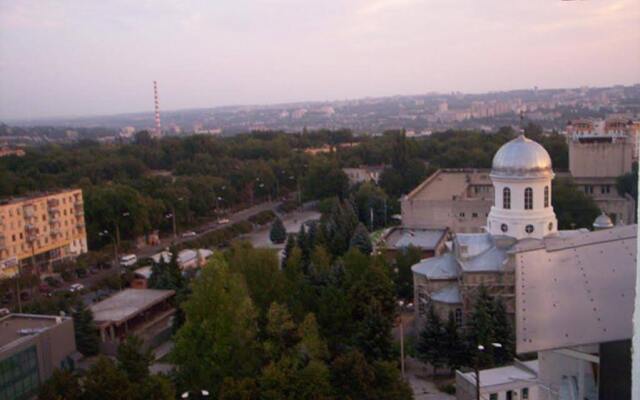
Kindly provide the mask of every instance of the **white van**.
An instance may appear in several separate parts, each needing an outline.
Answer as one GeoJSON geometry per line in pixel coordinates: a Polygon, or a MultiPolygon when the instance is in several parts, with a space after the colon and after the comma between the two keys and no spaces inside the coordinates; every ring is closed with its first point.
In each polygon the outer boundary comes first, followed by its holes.
{"type": "Polygon", "coordinates": [[[137,256],[134,254],[126,254],[128,255],[123,255],[120,259],[120,265],[123,266],[127,267],[135,265],[137,262],[137,256]]]}

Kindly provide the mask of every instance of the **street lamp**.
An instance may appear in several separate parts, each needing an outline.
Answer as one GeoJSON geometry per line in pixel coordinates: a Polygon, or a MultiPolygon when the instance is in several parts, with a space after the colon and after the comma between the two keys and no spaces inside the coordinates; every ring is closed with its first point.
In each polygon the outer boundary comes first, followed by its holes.
{"type": "MultiPolygon", "coordinates": [[[[480,388],[479,365],[479,354],[485,350],[485,346],[481,345],[477,345],[476,361],[474,366],[476,382],[476,400],[480,400],[481,399],[480,394],[480,388]]],[[[490,345],[495,348],[501,348],[503,347],[501,343],[494,342],[490,345]]]]}

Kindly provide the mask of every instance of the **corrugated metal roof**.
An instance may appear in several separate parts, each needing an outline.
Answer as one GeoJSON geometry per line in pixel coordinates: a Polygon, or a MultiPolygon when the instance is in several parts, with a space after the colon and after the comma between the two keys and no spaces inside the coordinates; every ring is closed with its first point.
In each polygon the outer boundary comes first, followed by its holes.
{"type": "Polygon", "coordinates": [[[431,294],[431,300],[442,303],[453,304],[462,304],[462,299],[460,293],[459,288],[457,284],[453,284],[431,294]]]}
{"type": "Polygon", "coordinates": [[[419,263],[412,266],[412,272],[423,275],[429,279],[453,279],[458,277],[459,273],[459,267],[457,261],[452,253],[446,253],[441,256],[425,259],[420,261],[419,263]]]}
{"type": "Polygon", "coordinates": [[[466,272],[496,272],[503,271],[508,259],[507,251],[494,246],[482,253],[474,257],[463,260],[460,260],[460,267],[466,272]]]}
{"type": "Polygon", "coordinates": [[[632,336],[632,322],[635,294],[637,225],[632,225],[562,237],[544,238],[542,246],[519,248],[520,252],[516,254],[516,316],[517,352],[521,353],[627,339],[632,336]]]}

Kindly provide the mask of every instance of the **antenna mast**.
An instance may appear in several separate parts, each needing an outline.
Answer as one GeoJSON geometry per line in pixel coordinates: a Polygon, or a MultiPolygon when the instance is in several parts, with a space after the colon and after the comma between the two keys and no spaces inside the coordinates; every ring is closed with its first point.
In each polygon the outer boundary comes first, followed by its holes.
{"type": "Polygon", "coordinates": [[[157,87],[157,83],[154,79],[153,83],[154,89],[155,115],[155,137],[160,137],[162,134],[161,129],[160,114],[159,107],[158,92],[157,87]]]}

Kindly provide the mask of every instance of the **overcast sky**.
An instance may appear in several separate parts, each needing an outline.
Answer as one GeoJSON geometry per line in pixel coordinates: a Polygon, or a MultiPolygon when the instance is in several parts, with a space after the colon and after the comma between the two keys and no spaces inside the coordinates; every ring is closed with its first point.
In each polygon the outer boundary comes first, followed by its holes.
{"type": "Polygon", "coordinates": [[[475,92],[537,87],[546,88],[640,83],[640,0],[588,0],[567,2],[556,0],[169,0],[0,0],[0,119],[83,115],[149,111],[153,108],[152,80],[158,80],[162,110],[235,104],[257,104],[309,100],[335,100],[359,97],[458,91],[475,92]]]}

